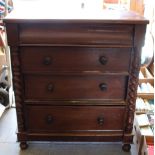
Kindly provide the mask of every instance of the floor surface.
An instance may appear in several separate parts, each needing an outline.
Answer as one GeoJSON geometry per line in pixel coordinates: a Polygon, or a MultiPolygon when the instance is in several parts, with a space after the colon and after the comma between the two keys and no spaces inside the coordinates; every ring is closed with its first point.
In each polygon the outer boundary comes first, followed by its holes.
{"type": "Polygon", "coordinates": [[[19,145],[18,141],[17,143],[16,130],[17,126],[16,121],[16,117],[15,108],[12,108],[7,111],[4,114],[0,120],[0,155],[137,155],[135,147],[135,145],[132,145],[131,152],[127,153],[122,151],[121,147],[121,143],[110,143],[86,142],[33,142],[29,143],[29,146],[27,150],[21,151],[19,145]]]}

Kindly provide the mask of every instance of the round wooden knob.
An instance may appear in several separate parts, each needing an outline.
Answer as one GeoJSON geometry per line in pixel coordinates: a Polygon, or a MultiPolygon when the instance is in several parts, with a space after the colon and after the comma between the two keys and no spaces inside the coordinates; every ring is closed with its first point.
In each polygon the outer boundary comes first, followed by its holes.
{"type": "Polygon", "coordinates": [[[52,92],[54,88],[54,85],[52,84],[48,84],[47,89],[48,91],[52,92]]]}
{"type": "Polygon", "coordinates": [[[47,124],[51,124],[53,121],[53,117],[51,115],[47,115],[45,119],[47,124]]]}
{"type": "Polygon", "coordinates": [[[99,59],[99,60],[102,65],[106,65],[108,61],[108,60],[105,56],[101,56],[99,59]]]}
{"type": "Polygon", "coordinates": [[[102,82],[99,86],[101,90],[102,91],[106,91],[107,89],[107,84],[103,83],[102,82]]]}
{"type": "Polygon", "coordinates": [[[97,118],[97,121],[99,125],[103,125],[104,123],[104,118],[105,117],[101,116],[97,118]]]}
{"type": "Polygon", "coordinates": [[[43,64],[46,65],[50,65],[52,61],[51,57],[45,57],[43,61],[43,64]]]}

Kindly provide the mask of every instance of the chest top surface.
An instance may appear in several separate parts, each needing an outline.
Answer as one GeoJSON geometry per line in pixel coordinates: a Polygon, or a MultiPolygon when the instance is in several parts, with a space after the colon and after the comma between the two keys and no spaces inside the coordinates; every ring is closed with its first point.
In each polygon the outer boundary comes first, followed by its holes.
{"type": "Polygon", "coordinates": [[[15,8],[4,20],[5,22],[14,23],[33,22],[55,22],[59,21],[75,23],[83,22],[90,23],[104,23],[133,24],[147,24],[148,20],[141,16],[135,13],[130,11],[121,10],[106,10],[100,9],[96,10],[84,8],[70,7],[66,8],[66,6],[64,7],[59,8],[54,6],[54,5],[49,7],[48,5],[46,9],[42,9],[38,6],[33,7],[33,6],[29,5],[28,10],[27,7],[22,7],[22,9],[18,8],[15,8]]]}

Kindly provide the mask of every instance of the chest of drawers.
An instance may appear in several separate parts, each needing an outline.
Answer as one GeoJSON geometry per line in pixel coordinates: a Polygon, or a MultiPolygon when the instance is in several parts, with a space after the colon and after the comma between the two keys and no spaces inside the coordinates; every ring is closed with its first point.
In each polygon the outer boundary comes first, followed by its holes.
{"type": "Polygon", "coordinates": [[[116,13],[108,18],[104,16],[96,19],[69,19],[71,18],[61,19],[60,17],[41,19],[33,19],[15,14],[8,16],[4,21],[6,25],[8,43],[10,47],[13,76],[13,80],[15,95],[18,126],[18,139],[21,143],[22,150],[27,147],[27,141],[39,140],[40,141],[105,141],[110,142],[123,141],[123,150],[129,151],[133,136],[132,131],[134,116],[136,93],[138,81],[138,75],[140,64],[140,54],[144,39],[146,25],[148,21],[141,17],[132,13],[116,13]]]}

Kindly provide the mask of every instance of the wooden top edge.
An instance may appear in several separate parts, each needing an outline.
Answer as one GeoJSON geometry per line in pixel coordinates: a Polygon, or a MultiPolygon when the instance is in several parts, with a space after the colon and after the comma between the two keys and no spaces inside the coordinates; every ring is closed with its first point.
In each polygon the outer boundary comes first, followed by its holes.
{"type": "Polygon", "coordinates": [[[4,22],[7,23],[76,23],[91,23],[102,24],[106,23],[108,24],[112,23],[119,24],[148,24],[149,22],[150,21],[144,18],[144,17],[139,15],[136,13],[130,11],[108,10],[101,10],[94,13],[88,10],[84,10],[84,11],[81,10],[70,13],[66,13],[62,11],[63,12],[59,13],[55,11],[50,11],[50,13],[45,12],[41,15],[36,11],[32,16],[31,11],[28,13],[23,12],[25,11],[20,12],[19,10],[13,10],[8,16],[4,18],[4,22]]]}

